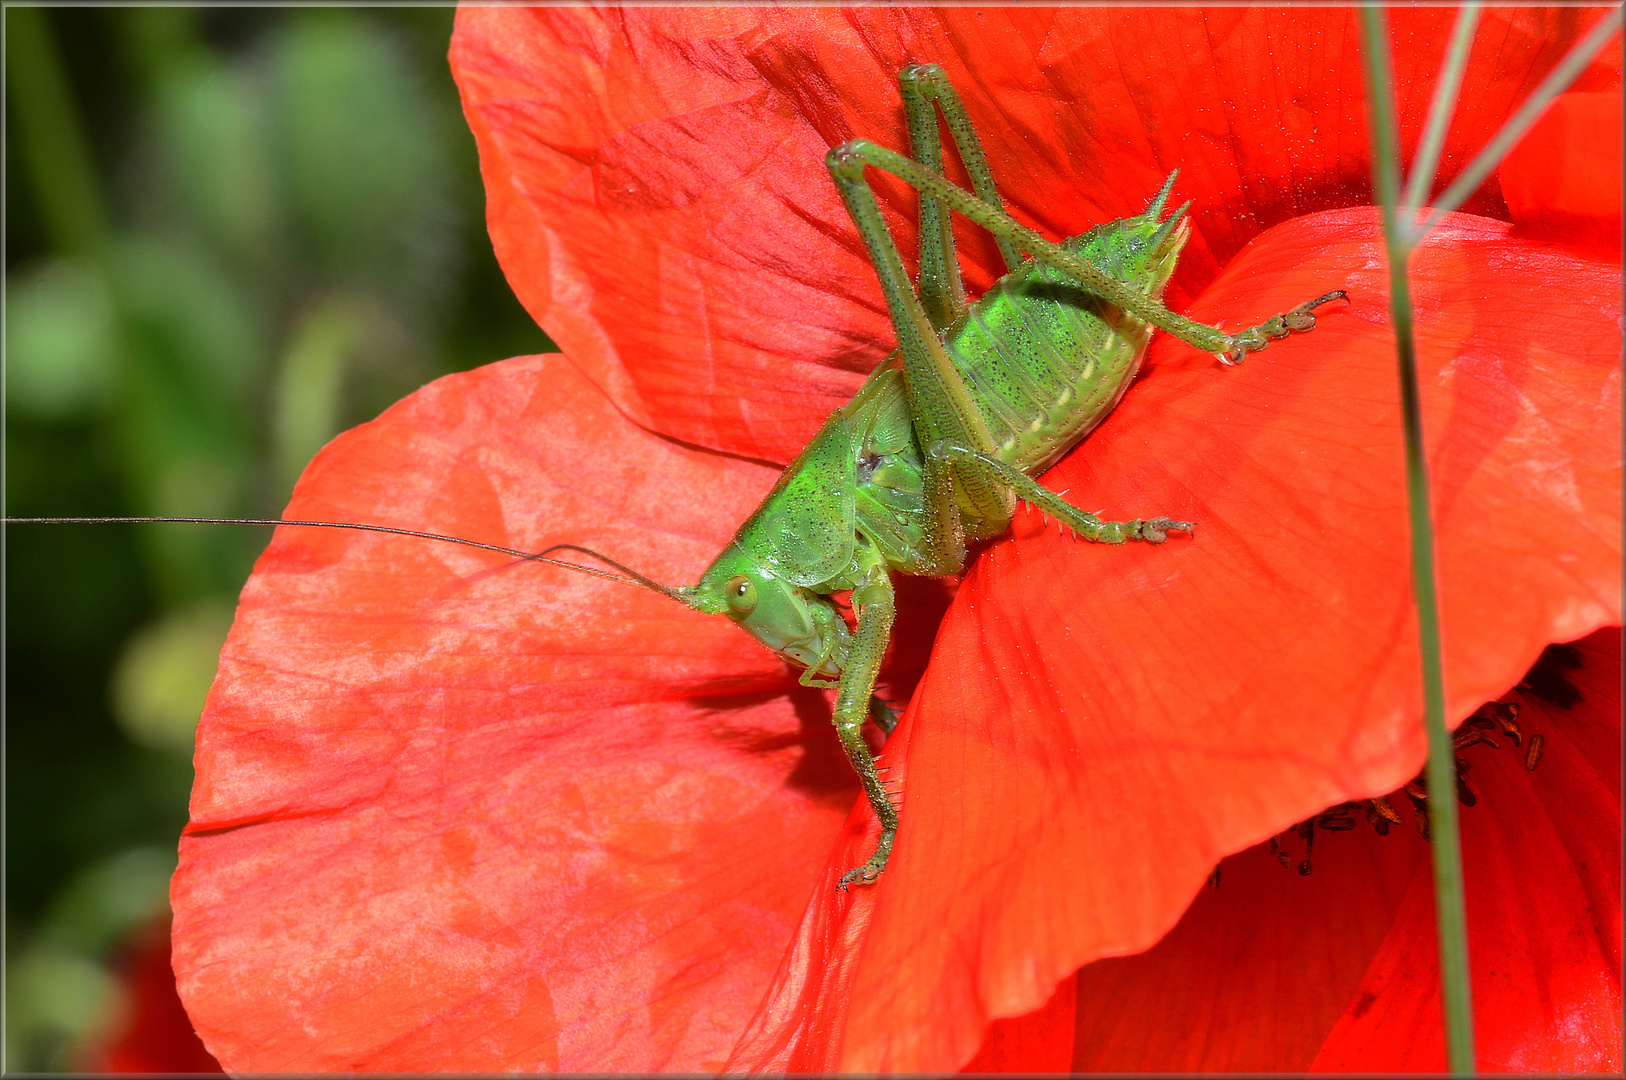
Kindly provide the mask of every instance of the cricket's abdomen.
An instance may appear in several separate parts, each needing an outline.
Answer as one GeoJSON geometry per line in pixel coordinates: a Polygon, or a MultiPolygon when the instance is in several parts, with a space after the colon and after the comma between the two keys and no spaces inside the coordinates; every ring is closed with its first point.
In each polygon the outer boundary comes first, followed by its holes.
{"type": "MultiPolygon", "coordinates": [[[[1117,404],[1137,371],[1153,330],[1148,324],[1096,299],[1059,272],[1030,261],[999,281],[944,333],[944,345],[968,383],[993,443],[995,457],[1033,476],[1043,472],[1092,430],[1117,404]]],[[[1158,222],[1152,212],[1102,225],[1062,245],[1148,296],[1159,299],[1188,233],[1185,221],[1158,222]]]]}

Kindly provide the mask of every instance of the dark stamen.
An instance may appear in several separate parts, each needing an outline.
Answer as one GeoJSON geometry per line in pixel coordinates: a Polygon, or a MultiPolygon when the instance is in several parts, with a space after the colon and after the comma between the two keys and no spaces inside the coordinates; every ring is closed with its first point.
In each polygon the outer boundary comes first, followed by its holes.
{"type": "Polygon", "coordinates": [[[1476,805],[1478,798],[1478,794],[1464,774],[1466,763],[1458,758],[1458,770],[1456,774],[1456,792],[1458,800],[1463,806],[1470,807],[1476,805]]]}
{"type": "Polygon", "coordinates": [[[1538,733],[1531,736],[1529,746],[1524,761],[1524,766],[1527,771],[1534,771],[1542,755],[1544,744],[1544,736],[1538,733]]]}

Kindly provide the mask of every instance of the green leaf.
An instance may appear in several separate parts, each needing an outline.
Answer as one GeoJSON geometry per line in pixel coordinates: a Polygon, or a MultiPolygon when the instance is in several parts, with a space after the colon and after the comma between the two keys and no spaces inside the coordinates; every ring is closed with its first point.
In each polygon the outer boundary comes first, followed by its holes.
{"type": "Polygon", "coordinates": [[[6,354],[6,388],[8,404],[44,419],[64,419],[99,409],[107,403],[118,351],[109,292],[100,273],[87,261],[63,258],[47,261],[10,276],[7,283],[6,354]]]}

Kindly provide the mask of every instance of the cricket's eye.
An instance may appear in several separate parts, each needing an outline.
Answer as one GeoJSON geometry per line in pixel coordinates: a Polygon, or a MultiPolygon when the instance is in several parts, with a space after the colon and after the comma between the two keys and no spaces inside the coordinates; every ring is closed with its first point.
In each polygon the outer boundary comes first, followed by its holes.
{"type": "Polygon", "coordinates": [[[755,584],[748,577],[741,575],[732,578],[725,587],[725,598],[731,609],[741,614],[746,614],[754,610],[757,603],[757,594],[755,584]]]}

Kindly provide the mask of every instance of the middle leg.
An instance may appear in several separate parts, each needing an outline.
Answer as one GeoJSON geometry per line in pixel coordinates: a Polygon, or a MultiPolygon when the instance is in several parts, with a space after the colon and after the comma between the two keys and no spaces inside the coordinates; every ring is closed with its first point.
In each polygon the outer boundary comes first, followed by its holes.
{"type": "Polygon", "coordinates": [[[1128,522],[1106,521],[1067,502],[1029,476],[987,454],[939,440],[928,448],[928,456],[955,463],[965,469],[982,473],[1011,489],[1018,498],[1051,514],[1081,537],[1099,543],[1120,544],[1133,539],[1161,545],[1171,531],[1192,533],[1195,526],[1191,523],[1165,517],[1138,519],[1128,522]]]}

